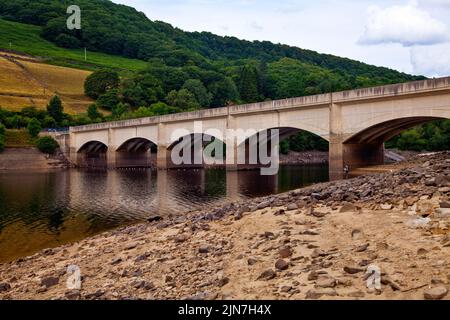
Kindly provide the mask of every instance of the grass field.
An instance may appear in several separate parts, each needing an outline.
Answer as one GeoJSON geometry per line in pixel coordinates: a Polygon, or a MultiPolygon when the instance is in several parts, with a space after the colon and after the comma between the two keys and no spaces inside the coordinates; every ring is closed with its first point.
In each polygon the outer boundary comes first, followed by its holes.
{"type": "Polygon", "coordinates": [[[43,58],[46,62],[58,65],[90,70],[94,70],[103,67],[132,71],[141,70],[146,67],[146,62],[139,60],[131,59],[95,52],[88,52],[86,62],[84,58],[84,50],[76,50],[60,48],[48,41],[40,37],[41,27],[13,22],[0,19],[0,49],[6,49],[16,51],[43,58]]]}
{"type": "Polygon", "coordinates": [[[52,96],[59,95],[63,102],[65,112],[72,114],[86,113],[87,108],[93,101],[84,95],[84,82],[86,78],[92,71],[105,67],[115,69],[122,73],[140,70],[146,68],[146,62],[138,60],[131,59],[94,52],[88,52],[86,62],[84,56],[84,50],[73,50],[61,48],[40,37],[41,27],[12,22],[0,19],[0,107],[13,111],[18,111],[27,106],[34,106],[40,109],[45,108],[52,96]]]}
{"type": "Polygon", "coordinates": [[[84,82],[86,78],[91,72],[72,68],[63,67],[36,62],[28,61],[28,57],[14,55],[14,61],[12,61],[0,56],[0,106],[7,110],[15,111],[19,111],[26,106],[34,106],[39,109],[44,109],[53,95],[59,95],[62,99],[65,111],[70,114],[76,114],[85,113],[88,107],[93,101],[84,95],[84,82]]]}
{"type": "Polygon", "coordinates": [[[63,95],[69,95],[78,98],[84,98],[84,83],[86,79],[92,72],[81,70],[38,63],[34,63],[26,61],[20,62],[29,70],[38,81],[45,84],[50,90],[63,95]]]}
{"type": "Polygon", "coordinates": [[[27,76],[25,72],[21,68],[15,64],[0,56],[0,92],[5,94],[9,94],[12,96],[18,96],[22,95],[27,96],[39,94],[43,94],[43,89],[41,85],[35,80],[27,76]]]}

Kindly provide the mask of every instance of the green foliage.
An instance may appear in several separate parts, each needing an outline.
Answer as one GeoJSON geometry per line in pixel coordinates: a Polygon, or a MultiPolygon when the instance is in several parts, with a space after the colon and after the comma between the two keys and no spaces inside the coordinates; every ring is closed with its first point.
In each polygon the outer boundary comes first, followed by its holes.
{"type": "Polygon", "coordinates": [[[220,107],[229,105],[229,104],[238,100],[239,96],[237,88],[234,82],[230,78],[226,77],[218,81],[212,83],[208,88],[213,95],[212,107],[220,107]]]}
{"type": "Polygon", "coordinates": [[[290,147],[289,140],[284,140],[280,142],[280,154],[287,155],[289,153],[290,149],[290,147]]]}
{"type": "Polygon", "coordinates": [[[113,90],[109,90],[98,98],[96,102],[97,106],[104,109],[113,111],[113,109],[120,101],[117,89],[111,89],[113,90]]]}
{"type": "Polygon", "coordinates": [[[200,105],[193,94],[189,91],[186,89],[182,89],[178,91],[174,90],[169,93],[166,99],[168,104],[173,106],[181,111],[192,111],[196,110],[200,108],[200,105]]]}
{"type": "Polygon", "coordinates": [[[328,142],[320,137],[308,132],[304,131],[300,131],[299,133],[290,137],[282,142],[280,146],[280,152],[286,154],[288,149],[296,152],[300,152],[312,150],[319,151],[328,151],[329,147],[328,142]]]}
{"type": "Polygon", "coordinates": [[[159,103],[152,104],[149,108],[153,116],[157,116],[171,114],[180,112],[180,110],[178,108],[170,106],[165,103],[161,102],[157,102],[159,103]]]}
{"type": "Polygon", "coordinates": [[[405,131],[398,136],[385,143],[387,148],[396,148],[402,150],[425,151],[439,151],[450,150],[450,120],[442,120],[424,124],[405,131]]]}
{"type": "Polygon", "coordinates": [[[47,136],[46,136],[39,139],[38,139],[36,144],[38,149],[43,153],[52,154],[56,153],[55,152],[58,148],[59,147],[57,141],[51,137],[47,136]]]}
{"type": "Polygon", "coordinates": [[[47,107],[47,111],[49,116],[50,116],[57,122],[58,122],[62,121],[64,116],[63,111],[64,111],[61,100],[58,96],[54,96],[50,101],[47,107]]]}
{"type": "Polygon", "coordinates": [[[162,87],[162,81],[153,76],[154,75],[145,72],[139,74],[132,78],[125,80],[121,88],[121,94],[123,98],[123,102],[128,103],[131,107],[136,108],[140,106],[147,105],[161,101],[165,97],[165,93],[162,87]]]}
{"type": "Polygon", "coordinates": [[[27,127],[27,130],[29,134],[33,137],[37,137],[42,129],[41,124],[36,118],[32,118],[27,127]]]}
{"type": "Polygon", "coordinates": [[[106,70],[100,70],[93,73],[87,77],[84,86],[85,94],[91,98],[96,99],[100,96],[104,94],[109,90],[118,88],[120,81],[118,73],[114,71],[106,70]]]}
{"type": "Polygon", "coordinates": [[[56,128],[57,126],[57,124],[54,118],[48,115],[46,115],[43,121],[43,127],[46,128],[56,128]]]}
{"type": "Polygon", "coordinates": [[[241,72],[240,79],[240,95],[241,99],[245,102],[255,102],[259,100],[260,96],[258,89],[258,71],[254,65],[249,64],[244,66],[241,72]]]}
{"type": "Polygon", "coordinates": [[[118,103],[118,104],[112,107],[112,114],[114,118],[118,118],[123,114],[127,112],[128,108],[124,103],[118,103]]]}
{"type": "MultiPolygon", "coordinates": [[[[0,19],[0,48],[9,48],[11,44],[13,50],[36,56],[43,57],[48,63],[90,70],[97,70],[103,68],[112,68],[118,70],[129,70],[136,71],[145,69],[146,62],[144,61],[106,54],[105,53],[88,51],[87,55],[88,59],[85,61],[84,49],[70,49],[58,47],[53,43],[42,38],[41,33],[42,28],[38,26],[13,22],[0,19]]],[[[0,3],[0,16],[2,16],[2,9],[0,3]]]]}
{"type": "Polygon", "coordinates": [[[98,121],[97,120],[102,118],[102,114],[98,111],[97,105],[93,104],[91,104],[88,108],[87,113],[89,118],[94,121],[98,121]]]}
{"type": "Polygon", "coordinates": [[[201,80],[195,79],[189,79],[184,83],[183,88],[187,90],[193,94],[200,105],[200,106],[204,108],[208,108],[210,106],[212,99],[212,94],[208,92],[208,91],[204,85],[201,80]]]}

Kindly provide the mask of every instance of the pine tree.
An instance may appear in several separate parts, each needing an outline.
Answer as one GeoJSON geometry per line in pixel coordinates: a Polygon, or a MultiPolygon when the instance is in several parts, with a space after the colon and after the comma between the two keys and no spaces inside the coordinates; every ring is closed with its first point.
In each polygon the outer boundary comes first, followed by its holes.
{"type": "Polygon", "coordinates": [[[256,68],[252,65],[246,65],[242,70],[240,80],[240,92],[242,100],[247,103],[252,102],[256,102],[259,100],[258,83],[258,72],[256,68]]]}
{"type": "Polygon", "coordinates": [[[61,122],[64,116],[63,112],[63,108],[61,99],[57,96],[54,96],[50,101],[47,107],[47,111],[50,117],[51,116],[57,123],[61,122]]]}

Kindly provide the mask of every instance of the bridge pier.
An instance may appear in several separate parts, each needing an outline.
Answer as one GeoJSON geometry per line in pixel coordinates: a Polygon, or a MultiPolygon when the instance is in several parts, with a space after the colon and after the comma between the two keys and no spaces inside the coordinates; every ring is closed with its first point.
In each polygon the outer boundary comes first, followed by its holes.
{"type": "Polygon", "coordinates": [[[329,147],[329,177],[330,181],[340,180],[344,178],[344,171],[343,173],[344,165],[344,147],[342,139],[338,136],[336,137],[331,137],[329,147]]]}
{"type": "Polygon", "coordinates": [[[344,139],[343,134],[342,111],[342,106],[338,104],[333,103],[333,97],[330,93],[330,101],[331,101],[329,113],[330,134],[329,141],[329,177],[330,181],[339,180],[344,178],[344,149],[343,145],[344,139]]]}
{"type": "Polygon", "coordinates": [[[167,146],[163,145],[158,145],[157,150],[157,162],[156,160],[158,170],[165,170],[169,168],[169,162],[171,159],[171,153],[167,146]]]}
{"type": "Polygon", "coordinates": [[[117,161],[117,156],[115,148],[116,147],[110,146],[109,145],[108,150],[106,156],[106,164],[108,169],[115,169],[117,166],[116,159],[117,161]]]}

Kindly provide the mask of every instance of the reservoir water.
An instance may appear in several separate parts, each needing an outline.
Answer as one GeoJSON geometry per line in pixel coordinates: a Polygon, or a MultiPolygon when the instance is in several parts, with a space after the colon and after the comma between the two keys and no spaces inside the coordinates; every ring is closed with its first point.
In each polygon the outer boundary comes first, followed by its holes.
{"type": "Polygon", "coordinates": [[[115,228],[144,221],[150,214],[169,215],[182,214],[190,210],[206,208],[228,202],[289,191],[300,187],[328,180],[328,165],[315,165],[311,166],[282,166],[277,176],[261,176],[259,170],[252,171],[228,172],[223,169],[159,171],[144,170],[90,171],[72,169],[63,171],[45,172],[0,172],[0,263],[9,261],[32,254],[40,250],[76,241],[115,228]]]}

